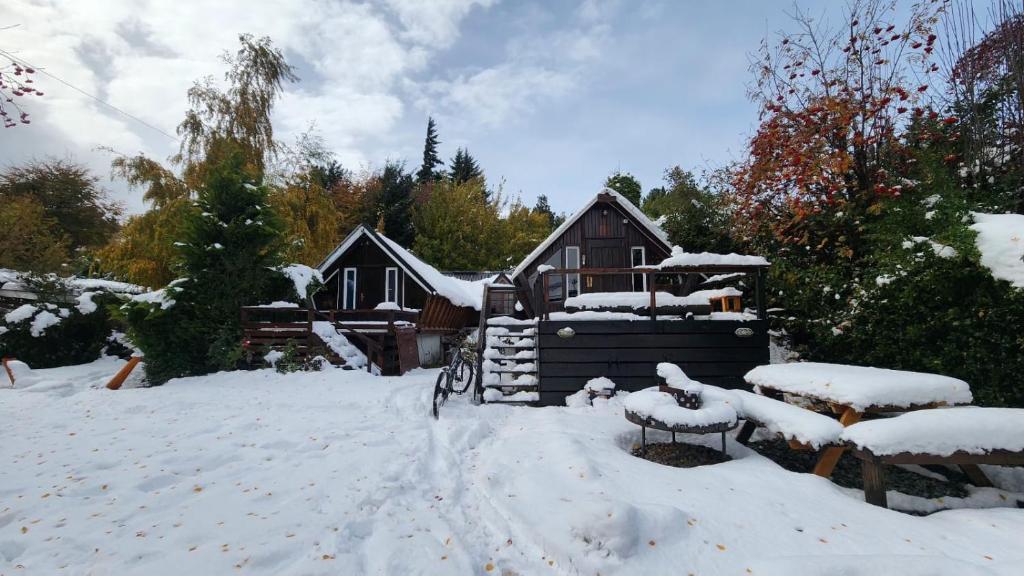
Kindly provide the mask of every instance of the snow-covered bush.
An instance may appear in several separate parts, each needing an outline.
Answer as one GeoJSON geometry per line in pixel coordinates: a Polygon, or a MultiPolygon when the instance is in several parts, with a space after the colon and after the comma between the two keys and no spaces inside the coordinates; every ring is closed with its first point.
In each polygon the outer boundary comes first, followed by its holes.
{"type": "Polygon", "coordinates": [[[83,292],[69,303],[47,303],[25,304],[0,317],[0,356],[17,358],[36,368],[45,368],[90,362],[98,358],[106,347],[110,353],[124,353],[124,347],[113,343],[111,335],[120,325],[111,317],[109,306],[119,303],[119,298],[109,292],[83,292]]]}

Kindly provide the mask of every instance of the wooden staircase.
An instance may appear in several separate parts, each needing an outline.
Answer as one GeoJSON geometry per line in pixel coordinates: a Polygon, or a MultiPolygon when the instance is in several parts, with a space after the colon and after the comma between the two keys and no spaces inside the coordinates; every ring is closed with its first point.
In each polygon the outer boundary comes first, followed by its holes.
{"type": "Polygon", "coordinates": [[[304,360],[321,355],[331,364],[349,370],[355,369],[314,331],[314,321],[329,321],[337,332],[358,346],[367,356],[366,370],[372,372],[374,363],[380,363],[385,351],[379,342],[360,333],[346,328],[314,310],[295,308],[275,308],[254,306],[241,308],[241,324],[243,332],[243,345],[251,364],[260,361],[270,350],[281,350],[291,345],[297,359],[304,360]]]}
{"type": "Polygon", "coordinates": [[[507,304],[509,295],[517,293],[514,286],[487,285],[484,291],[484,308],[481,312],[478,341],[478,356],[480,363],[478,374],[478,387],[483,403],[533,404],[539,401],[539,384],[537,368],[537,319],[523,320],[502,313],[515,313],[506,306],[494,303],[507,304]]]}

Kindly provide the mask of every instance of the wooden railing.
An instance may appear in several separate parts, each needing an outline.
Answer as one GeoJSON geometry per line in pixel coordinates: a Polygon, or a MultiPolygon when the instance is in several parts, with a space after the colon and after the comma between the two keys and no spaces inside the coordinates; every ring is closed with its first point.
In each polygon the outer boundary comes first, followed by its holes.
{"type": "Polygon", "coordinates": [[[656,298],[657,288],[655,277],[698,273],[708,274],[745,273],[755,276],[755,303],[758,318],[763,320],[767,318],[764,293],[764,280],[765,266],[715,265],[666,268],[637,267],[633,268],[590,268],[568,269],[549,269],[541,272],[543,291],[543,305],[542,315],[544,320],[550,319],[550,276],[561,276],[563,289],[567,285],[568,275],[595,276],[628,275],[630,276],[641,275],[645,277],[649,295],[650,319],[657,320],[657,302],[656,298]]]}
{"type": "Polygon", "coordinates": [[[383,342],[365,331],[379,331],[382,335],[395,334],[395,322],[407,321],[414,322],[417,313],[397,310],[339,310],[319,311],[311,309],[278,307],[241,307],[241,326],[247,338],[251,338],[255,333],[263,337],[268,337],[276,332],[281,332],[274,340],[303,339],[308,343],[314,335],[313,321],[328,321],[339,332],[346,337],[359,343],[365,349],[367,358],[367,371],[372,371],[372,364],[376,361],[379,367],[383,365],[383,342]]]}

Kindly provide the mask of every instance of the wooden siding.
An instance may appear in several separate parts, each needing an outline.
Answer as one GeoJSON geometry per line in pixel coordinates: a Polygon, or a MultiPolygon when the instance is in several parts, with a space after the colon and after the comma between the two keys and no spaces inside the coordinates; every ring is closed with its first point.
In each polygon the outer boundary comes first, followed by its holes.
{"type": "MultiPolygon", "coordinates": [[[[556,254],[560,255],[558,268],[565,267],[565,246],[578,246],[580,250],[580,268],[611,268],[632,267],[631,250],[633,246],[644,246],[647,264],[655,264],[671,255],[661,243],[651,239],[646,231],[625,212],[612,202],[598,201],[549,246],[521,275],[513,279],[516,285],[528,293],[533,314],[539,315],[543,305],[543,289],[539,280],[532,288],[529,284],[530,277],[536,274],[537,267],[545,263],[556,254]]],[[[583,272],[580,279],[581,292],[632,291],[632,281],[630,276],[591,276],[588,283],[588,276],[583,272]]]]}
{"type": "Polygon", "coordinates": [[[656,365],[663,361],[678,364],[686,374],[704,383],[729,388],[747,387],[742,378],[750,369],[769,362],[767,325],[766,321],[720,321],[702,320],[672,321],[659,320],[655,321],[541,321],[538,326],[538,358],[541,405],[561,405],[566,396],[582,389],[588,380],[601,376],[608,377],[616,383],[619,390],[633,391],[656,385],[656,365]],[[561,338],[556,332],[568,326],[576,333],[572,338],[561,338]],[[754,332],[751,337],[740,337],[735,333],[738,328],[748,328],[754,332]]]}
{"type": "Polygon", "coordinates": [[[386,269],[390,267],[398,268],[399,278],[398,304],[408,308],[421,309],[426,301],[428,294],[395,260],[368,237],[363,235],[347,251],[339,256],[323,274],[327,286],[315,297],[319,309],[341,309],[343,290],[341,284],[345,268],[357,268],[357,288],[356,309],[372,309],[385,300],[385,279],[386,269]]]}

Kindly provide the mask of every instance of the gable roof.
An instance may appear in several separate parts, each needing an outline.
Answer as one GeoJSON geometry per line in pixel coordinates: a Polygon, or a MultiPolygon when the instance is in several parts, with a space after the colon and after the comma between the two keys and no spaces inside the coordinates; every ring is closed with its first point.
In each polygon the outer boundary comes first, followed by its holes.
{"type": "Polygon", "coordinates": [[[616,191],[605,188],[574,214],[568,218],[556,229],[518,265],[512,274],[513,279],[523,273],[527,267],[543,254],[549,247],[592,207],[599,201],[605,201],[611,196],[612,205],[618,207],[628,216],[639,225],[638,229],[652,240],[662,245],[667,253],[671,254],[672,246],[665,232],[630,201],[616,191]]]}
{"type": "Polygon", "coordinates": [[[318,265],[318,269],[322,274],[332,265],[364,235],[372,241],[422,287],[429,293],[439,295],[446,298],[457,306],[471,307],[477,310],[481,309],[482,291],[482,282],[472,282],[446,276],[389,238],[361,223],[318,265]]]}

